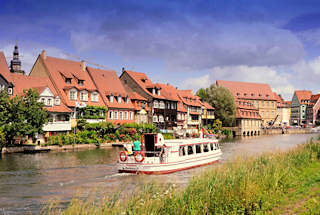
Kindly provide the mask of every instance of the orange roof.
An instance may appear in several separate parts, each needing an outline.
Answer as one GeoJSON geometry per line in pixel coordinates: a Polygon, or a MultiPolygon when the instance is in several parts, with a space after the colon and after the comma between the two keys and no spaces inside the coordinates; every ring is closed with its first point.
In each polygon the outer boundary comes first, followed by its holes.
{"type": "Polygon", "coordinates": [[[122,100],[121,103],[118,103],[117,99],[114,99],[113,102],[110,102],[107,97],[108,96],[112,94],[114,96],[120,96],[123,98],[128,96],[128,94],[125,89],[117,75],[115,71],[109,70],[110,71],[95,68],[87,67],[88,72],[96,85],[106,105],[110,108],[117,108],[134,109],[134,107],[131,102],[129,98],[127,103],[122,100]]]}
{"type": "Polygon", "coordinates": [[[318,100],[320,98],[320,94],[314,94],[316,95],[312,95],[310,101],[311,99],[311,103],[315,104],[318,100]]]}
{"type": "Polygon", "coordinates": [[[300,104],[308,104],[307,100],[308,101],[310,101],[312,95],[312,91],[308,90],[296,90],[295,93],[298,99],[300,104]]]}
{"type": "Polygon", "coordinates": [[[167,100],[176,101],[180,101],[180,99],[178,95],[175,87],[171,85],[167,84],[163,84],[157,83],[158,86],[161,87],[161,95],[167,99],[167,100]]]}
{"type": "Polygon", "coordinates": [[[210,105],[210,104],[206,102],[202,102],[202,103],[206,109],[210,110],[214,110],[215,108],[210,105]]]}
{"type": "Polygon", "coordinates": [[[2,76],[5,77],[8,82],[11,82],[11,74],[9,70],[9,69],[5,56],[3,52],[0,52],[0,74],[4,75],[2,76]]]}
{"type": "Polygon", "coordinates": [[[140,72],[127,71],[127,70],[123,72],[125,72],[143,89],[147,94],[155,98],[164,99],[165,99],[162,95],[158,96],[160,95],[153,94],[148,91],[147,88],[153,88],[155,87],[159,89],[160,87],[159,85],[155,84],[152,83],[150,79],[148,79],[147,75],[144,73],[138,73],[140,72]]]}
{"type": "Polygon", "coordinates": [[[193,90],[177,90],[178,95],[181,100],[182,100],[184,104],[191,106],[194,106],[201,107],[202,104],[199,97],[194,95],[192,91],[193,90]]]}
{"type": "Polygon", "coordinates": [[[186,114],[187,111],[184,106],[182,101],[179,101],[177,104],[177,111],[180,112],[185,112],[186,114]]]}
{"type": "Polygon", "coordinates": [[[128,95],[129,93],[129,98],[133,100],[139,100],[146,101],[148,100],[137,93],[135,92],[129,92],[128,95]]]}
{"type": "MultiPolygon", "coordinates": [[[[79,90],[86,90],[90,92],[97,91],[97,89],[89,76],[89,75],[85,69],[83,69],[83,63],[74,61],[68,60],[47,56],[41,53],[40,57],[43,61],[49,73],[51,79],[54,83],[58,90],[59,94],[65,102],[66,102],[67,106],[72,106],[72,107],[76,106],[76,101],[71,101],[67,95],[70,88],[75,88],[79,90]],[[72,78],[71,84],[65,83],[65,78],[72,78]],[[83,85],[79,85],[78,80],[83,80],[83,85]]],[[[105,106],[100,96],[98,102],[92,102],[89,98],[88,102],[84,102],[88,105],[99,106],[105,106]]]]}
{"type": "Polygon", "coordinates": [[[53,112],[66,113],[70,113],[73,111],[67,107],[61,102],[60,105],[57,106],[55,105],[51,107],[45,107],[49,112],[53,112]]]}
{"type": "Polygon", "coordinates": [[[272,91],[269,85],[267,84],[260,83],[242,82],[231,81],[217,80],[216,82],[217,86],[221,86],[226,88],[229,89],[236,99],[237,98],[251,99],[258,100],[276,100],[272,91]]]}

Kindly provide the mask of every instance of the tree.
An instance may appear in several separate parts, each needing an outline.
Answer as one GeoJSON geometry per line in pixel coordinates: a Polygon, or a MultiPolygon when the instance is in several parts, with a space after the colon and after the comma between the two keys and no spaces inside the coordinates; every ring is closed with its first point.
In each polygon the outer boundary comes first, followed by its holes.
{"type": "Polygon", "coordinates": [[[234,98],[232,94],[228,89],[223,87],[219,87],[214,84],[207,89],[208,95],[208,103],[214,107],[215,109],[215,116],[216,118],[221,120],[224,127],[225,126],[232,126],[235,119],[236,112],[236,108],[234,98]]]}
{"type": "Polygon", "coordinates": [[[200,88],[196,93],[196,95],[200,97],[202,101],[208,102],[209,100],[209,89],[207,88],[200,88]]]}
{"type": "Polygon", "coordinates": [[[42,133],[42,127],[48,120],[48,115],[47,111],[43,107],[43,103],[38,102],[39,98],[38,92],[32,89],[28,89],[30,90],[25,91],[23,96],[18,95],[11,99],[6,91],[0,91],[0,127],[5,134],[6,144],[12,144],[15,137],[23,137],[27,135],[35,140],[35,133],[42,133]]]}

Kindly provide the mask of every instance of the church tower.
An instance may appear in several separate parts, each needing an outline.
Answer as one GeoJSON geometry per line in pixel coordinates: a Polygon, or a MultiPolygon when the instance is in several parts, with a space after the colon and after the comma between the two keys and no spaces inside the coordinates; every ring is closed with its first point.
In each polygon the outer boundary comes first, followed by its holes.
{"type": "Polygon", "coordinates": [[[21,69],[21,62],[19,58],[19,54],[18,47],[19,46],[15,45],[13,53],[13,58],[10,63],[10,72],[12,73],[16,73],[24,75],[26,73],[22,70],[21,69]]]}

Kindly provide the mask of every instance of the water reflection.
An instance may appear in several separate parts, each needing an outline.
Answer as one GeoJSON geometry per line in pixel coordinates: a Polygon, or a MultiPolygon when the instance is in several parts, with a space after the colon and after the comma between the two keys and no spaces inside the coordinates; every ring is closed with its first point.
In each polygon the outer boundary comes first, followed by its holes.
{"type": "MultiPolygon", "coordinates": [[[[37,213],[51,199],[59,199],[63,207],[67,205],[70,200],[78,191],[84,197],[94,189],[97,195],[111,192],[120,189],[130,192],[136,187],[146,182],[154,181],[164,183],[171,182],[184,185],[194,176],[200,174],[208,169],[216,167],[216,165],[207,166],[174,173],[173,174],[156,176],[146,176],[126,174],[118,174],[116,163],[120,148],[102,148],[100,149],[68,152],[31,154],[12,154],[3,156],[0,160],[0,209],[2,208],[9,214],[18,214],[30,212],[37,213]]],[[[277,136],[263,136],[228,140],[224,140],[221,145],[223,152],[222,163],[230,160],[237,156],[248,156],[260,154],[264,152],[279,150],[286,150],[304,142],[313,135],[281,135],[277,136]]]]}

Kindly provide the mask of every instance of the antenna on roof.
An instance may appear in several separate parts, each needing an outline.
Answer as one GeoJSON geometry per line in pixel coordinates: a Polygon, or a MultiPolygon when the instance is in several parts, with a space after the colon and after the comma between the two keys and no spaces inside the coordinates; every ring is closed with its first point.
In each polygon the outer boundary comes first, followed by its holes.
{"type": "MultiPolygon", "coordinates": [[[[96,62],[93,62],[89,59],[84,59],[79,56],[78,56],[68,53],[65,52],[63,53],[70,57],[81,61],[85,61],[88,64],[93,65],[99,68],[102,68],[107,70],[111,70],[111,69],[103,65],[95,63],[96,62]]],[[[118,75],[120,72],[117,71],[118,75]]]]}

